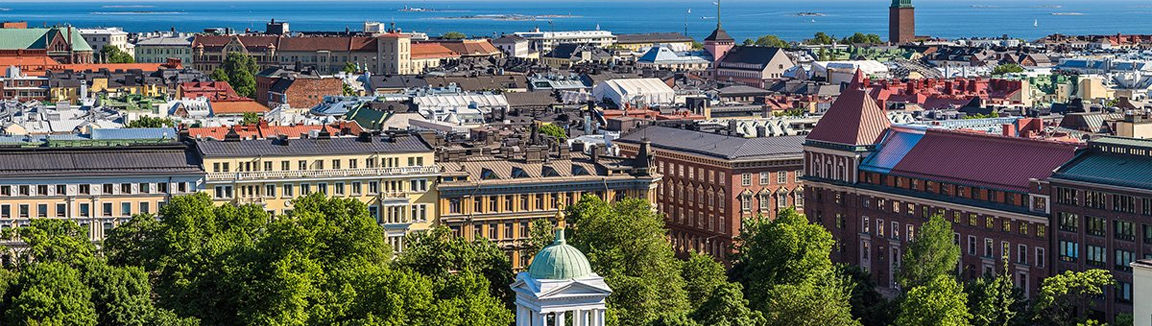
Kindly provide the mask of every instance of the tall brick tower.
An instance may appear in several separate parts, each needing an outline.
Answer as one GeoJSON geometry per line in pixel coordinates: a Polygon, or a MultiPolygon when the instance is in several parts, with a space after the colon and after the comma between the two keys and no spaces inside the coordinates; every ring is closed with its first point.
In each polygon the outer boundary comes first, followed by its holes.
{"type": "Polygon", "coordinates": [[[714,61],[717,65],[726,54],[729,51],[735,46],[735,40],[721,27],[720,12],[720,1],[718,0],[715,3],[717,7],[717,21],[716,28],[709,36],[704,39],[704,47],[707,52],[712,55],[714,61]]]}
{"type": "Polygon", "coordinates": [[[889,27],[890,33],[888,41],[895,44],[911,42],[915,40],[915,9],[910,0],[893,0],[890,9],[890,22],[889,27]]]}

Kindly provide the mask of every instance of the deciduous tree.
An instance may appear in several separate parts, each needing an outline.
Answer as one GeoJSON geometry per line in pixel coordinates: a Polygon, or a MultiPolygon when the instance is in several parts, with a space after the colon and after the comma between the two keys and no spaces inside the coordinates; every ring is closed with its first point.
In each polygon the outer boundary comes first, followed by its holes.
{"type": "Polygon", "coordinates": [[[969,325],[970,314],[967,307],[967,297],[963,292],[962,286],[952,276],[940,275],[931,281],[923,285],[910,289],[900,307],[900,314],[895,323],[896,326],[920,326],[925,325],[948,326],[964,326],[969,325]]]}
{"type": "Polygon", "coordinates": [[[946,221],[941,215],[934,215],[922,225],[912,241],[908,245],[903,257],[903,261],[898,272],[897,279],[902,288],[909,289],[931,282],[941,275],[955,275],[960,254],[960,247],[953,242],[953,231],[950,222],[946,221]]]}

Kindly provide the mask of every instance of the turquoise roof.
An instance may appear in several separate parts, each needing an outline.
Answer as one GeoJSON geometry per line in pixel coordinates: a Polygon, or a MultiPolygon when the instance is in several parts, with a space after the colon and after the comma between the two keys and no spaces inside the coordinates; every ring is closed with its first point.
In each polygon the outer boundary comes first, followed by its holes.
{"type": "MultiPolygon", "coordinates": [[[[0,29],[0,49],[6,50],[21,49],[46,49],[49,38],[57,33],[67,33],[67,28],[28,28],[26,29],[0,29]]],[[[71,38],[74,51],[91,51],[92,49],[89,44],[85,41],[79,31],[73,28],[71,38]]]]}
{"type": "Polygon", "coordinates": [[[556,231],[555,242],[541,250],[534,258],[529,270],[529,276],[535,279],[542,279],[557,280],[582,278],[592,274],[590,264],[584,254],[576,248],[566,244],[563,228],[556,231]]]}

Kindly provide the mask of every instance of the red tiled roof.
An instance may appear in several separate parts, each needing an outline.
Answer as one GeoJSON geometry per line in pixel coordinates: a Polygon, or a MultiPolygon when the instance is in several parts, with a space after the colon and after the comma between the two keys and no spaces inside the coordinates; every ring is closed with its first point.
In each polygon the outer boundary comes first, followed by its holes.
{"type": "Polygon", "coordinates": [[[453,58],[460,58],[459,54],[437,43],[416,43],[411,45],[411,59],[453,58]]]}
{"type": "Polygon", "coordinates": [[[181,83],[179,87],[181,97],[186,98],[190,98],[205,97],[214,101],[234,101],[246,99],[236,93],[229,83],[220,81],[213,82],[189,82],[181,83]]]}
{"type": "Polygon", "coordinates": [[[250,100],[243,101],[211,101],[212,110],[214,115],[234,115],[248,113],[255,113],[260,114],[268,112],[269,108],[257,102],[250,100]]]}
{"type": "MultiPolygon", "coordinates": [[[[262,139],[284,135],[290,138],[299,138],[302,134],[306,134],[313,130],[319,130],[322,125],[303,125],[283,126],[269,125],[266,121],[262,121],[258,124],[252,125],[238,125],[231,127],[208,127],[188,128],[189,136],[195,138],[211,138],[222,140],[231,128],[235,128],[241,138],[250,139],[257,138],[262,139]]],[[[350,130],[350,135],[357,135],[364,131],[362,127],[354,121],[332,123],[326,126],[329,132],[335,135],[340,134],[340,130],[346,127],[350,130]]]]}
{"type": "Polygon", "coordinates": [[[165,69],[181,69],[183,65],[177,64],[176,66],[172,66],[167,63],[120,63],[118,64],[110,63],[108,64],[69,64],[63,65],[63,69],[77,71],[98,71],[104,69],[111,71],[125,71],[130,70],[153,71],[157,71],[165,69]]]}
{"type": "MultiPolygon", "coordinates": [[[[892,174],[977,186],[1019,191],[1027,191],[1032,178],[1043,180],[1051,176],[1055,169],[1071,159],[1081,145],[1077,144],[993,135],[980,132],[970,132],[930,129],[910,148],[904,148],[908,151],[891,170],[892,174]]],[[[893,133],[902,132],[893,128],[893,133]]]]}
{"type": "Polygon", "coordinates": [[[62,64],[48,56],[16,56],[14,57],[0,56],[0,69],[5,69],[9,67],[14,66],[21,69],[21,73],[31,76],[41,76],[45,75],[46,70],[64,69],[62,64]]]}
{"type": "Polygon", "coordinates": [[[853,81],[841,94],[807,137],[807,139],[831,143],[847,145],[869,145],[877,143],[883,134],[891,125],[886,113],[864,89],[867,83],[859,69],[853,81]]]}
{"type": "Polygon", "coordinates": [[[459,41],[452,41],[436,42],[439,44],[463,56],[481,56],[494,55],[502,53],[487,40],[461,40],[459,41]]]}

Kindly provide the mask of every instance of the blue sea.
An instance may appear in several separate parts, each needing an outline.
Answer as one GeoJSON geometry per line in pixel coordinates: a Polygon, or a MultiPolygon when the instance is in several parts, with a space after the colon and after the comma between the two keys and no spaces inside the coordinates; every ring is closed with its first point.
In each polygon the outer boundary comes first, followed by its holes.
{"type": "MultiPolygon", "coordinates": [[[[34,26],[69,24],[80,27],[113,26],[136,32],[176,29],[191,32],[220,27],[261,30],[269,19],[289,22],[293,31],[325,31],[360,30],[365,21],[395,22],[400,29],[424,32],[434,36],[453,30],[480,37],[538,28],[545,30],[587,30],[599,28],[617,33],[661,32],[684,32],[698,39],[706,36],[715,26],[716,10],[712,0],[615,0],[472,1],[131,1],[87,2],[48,1],[40,2],[0,2],[0,21],[27,21],[34,26]],[[474,17],[487,15],[528,15],[518,21],[474,17]],[[424,12],[402,11],[405,6],[432,9],[424,12]]],[[[996,1],[915,0],[918,34],[950,38],[974,36],[993,37],[1004,35],[1027,39],[1035,39],[1052,33],[1075,34],[1152,33],[1152,0],[1028,0],[996,1]]],[[[766,34],[776,34],[787,40],[801,40],[820,32],[841,36],[858,32],[879,34],[886,37],[888,0],[755,0],[733,1],[723,1],[723,27],[736,39],[754,38],[766,34]]]]}

